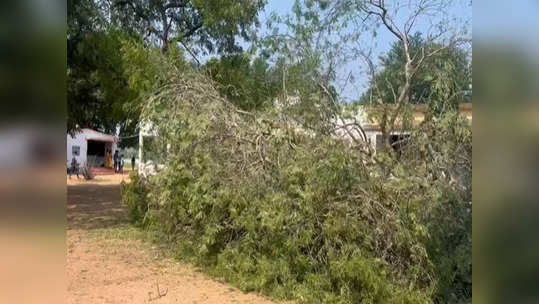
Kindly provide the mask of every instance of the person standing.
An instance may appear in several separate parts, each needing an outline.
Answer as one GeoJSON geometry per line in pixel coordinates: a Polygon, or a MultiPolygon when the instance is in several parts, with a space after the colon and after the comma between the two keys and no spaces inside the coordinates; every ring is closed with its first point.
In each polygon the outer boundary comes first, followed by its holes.
{"type": "Polygon", "coordinates": [[[70,167],[68,171],[69,175],[70,180],[72,175],[72,174],[76,174],[77,178],[79,178],[79,165],[75,157],[73,157],[71,163],[70,167]]]}
{"type": "Polygon", "coordinates": [[[123,155],[124,154],[120,155],[118,160],[119,166],[118,172],[121,174],[123,174],[123,168],[124,164],[123,155]]]}
{"type": "Polygon", "coordinates": [[[113,164],[112,159],[112,157],[111,150],[109,149],[106,150],[105,159],[105,167],[107,168],[111,168],[113,164]]]}
{"type": "Polygon", "coordinates": [[[131,162],[132,167],[132,171],[136,170],[135,169],[135,157],[136,156],[132,155],[131,162]]]}
{"type": "Polygon", "coordinates": [[[119,152],[117,149],[114,154],[114,168],[116,174],[119,170],[119,152]]]}

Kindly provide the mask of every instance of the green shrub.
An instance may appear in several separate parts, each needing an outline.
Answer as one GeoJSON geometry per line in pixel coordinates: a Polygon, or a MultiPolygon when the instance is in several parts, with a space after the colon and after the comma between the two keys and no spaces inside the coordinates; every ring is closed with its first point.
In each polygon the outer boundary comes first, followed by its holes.
{"type": "Polygon", "coordinates": [[[121,188],[122,198],[122,202],[128,209],[131,222],[138,226],[144,226],[145,222],[146,214],[148,209],[147,200],[147,196],[148,190],[144,180],[134,171],[130,173],[130,182],[126,183],[122,182],[121,188]]]}

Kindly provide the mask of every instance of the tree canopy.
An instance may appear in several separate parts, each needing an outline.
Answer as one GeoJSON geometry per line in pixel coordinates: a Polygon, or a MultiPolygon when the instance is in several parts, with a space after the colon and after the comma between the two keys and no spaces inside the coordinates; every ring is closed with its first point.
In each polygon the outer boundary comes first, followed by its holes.
{"type": "Polygon", "coordinates": [[[269,66],[268,62],[262,57],[251,59],[249,55],[245,54],[225,55],[219,59],[214,58],[208,61],[204,66],[204,68],[211,78],[219,84],[218,91],[243,110],[253,110],[272,103],[277,94],[279,87],[279,78],[275,74],[275,70],[269,66]]]}
{"type": "MultiPolygon", "coordinates": [[[[453,109],[459,103],[471,101],[471,64],[465,51],[455,46],[444,47],[438,44],[425,42],[420,33],[410,36],[410,52],[413,58],[419,56],[424,50],[439,49],[437,54],[426,59],[414,75],[411,81],[409,102],[413,104],[426,104],[438,111],[453,109]]],[[[405,63],[405,56],[402,43],[395,42],[387,54],[380,56],[381,68],[370,81],[368,90],[362,96],[359,102],[365,104],[396,103],[396,96],[398,92],[398,88],[402,87],[404,79],[404,72],[402,68],[405,63]]]]}
{"type": "MultiPolygon", "coordinates": [[[[80,127],[89,127],[112,133],[120,126],[121,134],[132,135],[135,131],[139,118],[139,103],[144,95],[162,85],[163,71],[158,69],[159,61],[154,51],[158,47],[165,54],[174,49],[168,57],[182,65],[186,62],[182,48],[198,62],[195,53],[199,51],[221,54],[239,51],[238,38],[249,40],[255,37],[253,28],[258,25],[257,13],[264,5],[266,1],[168,1],[147,1],[69,0],[67,4],[68,27],[67,34],[67,95],[68,105],[67,126],[68,132],[80,127]]],[[[248,75],[244,75],[242,79],[247,79],[248,75]]],[[[260,70],[265,68],[258,64],[260,70]]]]}
{"type": "Polygon", "coordinates": [[[77,125],[81,127],[88,127],[114,133],[118,124],[124,131],[127,127],[132,130],[133,126],[128,125],[134,121],[135,117],[124,108],[124,103],[137,97],[137,92],[129,87],[124,69],[124,61],[119,51],[122,41],[116,36],[122,34],[104,33],[93,33],[87,35],[85,39],[77,43],[77,47],[68,64],[67,84],[68,108],[68,129],[74,129],[77,125]]]}
{"type": "Polygon", "coordinates": [[[113,17],[113,21],[120,25],[139,32],[142,36],[157,40],[163,51],[166,51],[171,43],[179,42],[186,48],[192,44],[200,49],[211,53],[215,52],[219,53],[232,52],[240,49],[237,43],[238,36],[248,41],[254,38],[255,32],[252,28],[258,24],[258,13],[265,5],[265,0],[222,0],[212,1],[190,0],[113,0],[110,7],[113,17]]]}

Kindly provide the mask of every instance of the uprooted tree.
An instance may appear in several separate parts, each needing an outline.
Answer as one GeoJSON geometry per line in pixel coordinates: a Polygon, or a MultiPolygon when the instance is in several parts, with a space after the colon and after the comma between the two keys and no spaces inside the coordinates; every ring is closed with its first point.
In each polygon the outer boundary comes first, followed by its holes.
{"type": "MultiPolygon", "coordinates": [[[[178,72],[170,83],[151,98],[143,110],[145,119],[152,121],[157,135],[155,148],[164,155],[165,168],[154,176],[134,178],[124,189],[123,200],[129,207],[134,221],[173,245],[178,254],[247,290],[258,290],[280,298],[293,298],[316,303],[416,303],[458,301],[471,298],[471,128],[455,113],[447,113],[438,120],[431,120],[415,130],[400,161],[383,152],[373,155],[360,152],[359,147],[330,133],[316,131],[326,128],[303,128],[292,106],[261,112],[244,112],[220,96],[210,80],[196,73],[178,72]]],[[[309,102],[326,98],[321,91],[319,99],[311,98],[309,102]]]]}

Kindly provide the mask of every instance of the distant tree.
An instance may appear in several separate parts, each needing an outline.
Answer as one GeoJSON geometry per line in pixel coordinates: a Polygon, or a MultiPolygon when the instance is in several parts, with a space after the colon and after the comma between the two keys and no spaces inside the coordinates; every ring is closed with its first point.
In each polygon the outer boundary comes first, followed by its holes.
{"type": "MultiPolygon", "coordinates": [[[[437,112],[441,112],[456,108],[459,103],[471,100],[471,64],[465,51],[455,46],[451,46],[426,59],[415,73],[415,77],[411,78],[409,97],[409,102],[413,104],[424,104],[428,105],[437,112]]],[[[360,104],[392,103],[398,102],[395,97],[398,89],[404,85],[404,72],[402,68],[406,61],[403,43],[395,42],[387,54],[380,57],[381,69],[370,81],[369,88],[361,97],[360,104]]],[[[419,32],[408,39],[411,57],[418,57],[423,49],[439,49],[441,45],[434,43],[427,44],[419,32]]]]}
{"type": "MultiPolygon", "coordinates": [[[[393,36],[400,45],[394,49],[395,53],[390,55],[389,60],[396,63],[395,70],[400,66],[398,87],[391,88],[392,96],[392,101],[378,99],[377,104],[382,105],[390,102],[395,107],[385,107],[379,118],[382,131],[382,140],[389,152],[389,136],[398,126],[397,121],[402,118],[404,110],[413,102],[413,98],[420,100],[419,96],[413,96],[414,93],[421,95],[421,90],[415,92],[412,88],[415,80],[421,72],[427,71],[429,62],[435,74],[441,72],[446,73],[448,69],[445,65],[450,62],[443,54],[450,54],[452,50],[471,42],[468,31],[468,20],[459,20],[463,23],[458,25],[458,17],[449,13],[451,5],[456,1],[440,0],[416,0],[403,4],[381,0],[369,0],[357,8],[363,15],[363,21],[366,26],[378,26],[393,36]],[[421,21],[430,22],[430,28],[424,32],[424,41],[416,36],[417,28],[421,21]],[[398,60],[391,60],[391,56],[402,59],[398,60]]],[[[372,83],[376,84],[377,76],[373,59],[364,53],[362,55],[369,67],[372,83]]],[[[437,89],[429,89],[430,93],[437,89]]]]}
{"type": "Polygon", "coordinates": [[[275,61],[275,74],[280,80],[280,92],[282,92],[282,102],[286,103],[290,95],[296,98],[295,117],[302,126],[325,134],[334,132],[337,128],[342,129],[358,146],[363,145],[365,138],[363,131],[353,130],[356,124],[345,122],[342,109],[341,91],[337,84],[337,70],[349,63],[350,57],[354,56],[350,51],[349,45],[358,41],[359,37],[358,29],[346,29],[352,17],[352,13],[362,1],[353,2],[347,1],[339,1],[339,5],[333,6],[337,1],[303,0],[295,0],[290,13],[283,16],[272,14],[267,23],[270,32],[264,37],[263,44],[266,53],[271,54],[275,61]],[[347,127],[340,128],[341,124],[347,127]]]}

